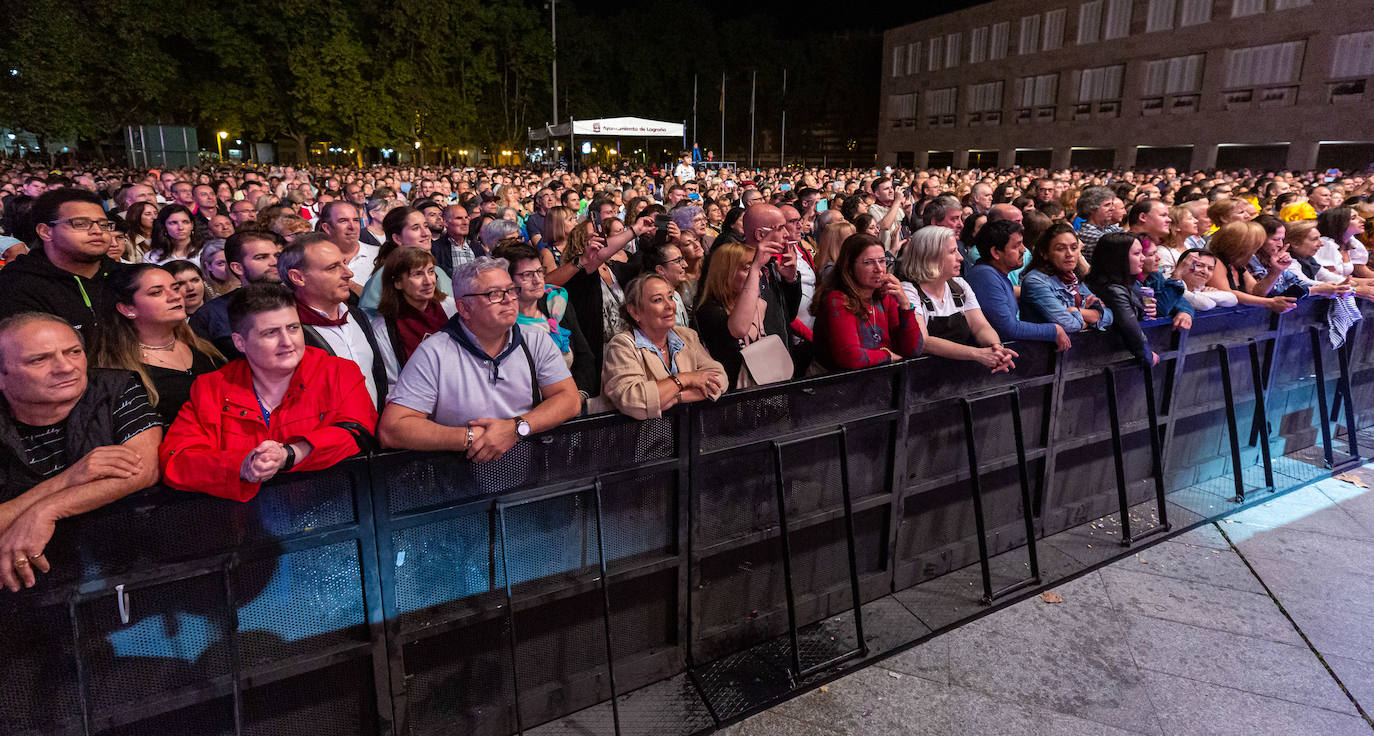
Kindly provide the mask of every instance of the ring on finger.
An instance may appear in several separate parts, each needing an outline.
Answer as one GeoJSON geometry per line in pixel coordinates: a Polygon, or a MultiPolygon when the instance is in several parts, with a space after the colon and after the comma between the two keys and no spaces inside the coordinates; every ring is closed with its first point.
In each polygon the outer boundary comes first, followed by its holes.
{"type": "Polygon", "coordinates": [[[20,557],[14,560],[13,565],[16,569],[21,568],[28,566],[30,562],[28,557],[20,557]]]}

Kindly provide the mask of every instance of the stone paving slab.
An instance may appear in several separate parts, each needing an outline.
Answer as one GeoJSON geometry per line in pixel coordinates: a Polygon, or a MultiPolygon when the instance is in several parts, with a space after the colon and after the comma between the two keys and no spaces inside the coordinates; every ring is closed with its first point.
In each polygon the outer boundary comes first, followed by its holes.
{"type": "MultiPolygon", "coordinates": [[[[1051,589],[1055,596],[1033,597],[969,623],[722,731],[733,736],[828,736],[832,734],[1096,734],[1231,735],[1283,734],[1374,735],[1374,542],[1374,490],[1328,479],[1198,528],[1051,589]]],[[[940,609],[940,618],[967,607],[970,579],[951,576],[943,590],[897,598],[910,608],[940,609]]],[[[1089,528],[1061,550],[1087,559],[1106,553],[1112,530],[1089,528]]],[[[1354,471],[1374,487],[1374,466],[1354,471]]]]}

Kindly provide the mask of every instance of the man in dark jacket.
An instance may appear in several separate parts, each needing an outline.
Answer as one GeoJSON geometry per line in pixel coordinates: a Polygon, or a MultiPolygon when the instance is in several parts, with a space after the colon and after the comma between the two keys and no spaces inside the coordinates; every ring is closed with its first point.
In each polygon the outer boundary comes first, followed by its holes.
{"type": "Polygon", "coordinates": [[[162,436],[161,424],[141,382],[129,371],[89,369],[80,336],[67,322],[50,314],[30,311],[0,320],[0,393],[5,398],[0,411],[0,584],[12,591],[35,585],[36,574],[50,571],[45,551],[59,520],[92,511],[158,481],[157,448],[162,436]]]}
{"type": "Polygon", "coordinates": [[[77,188],[60,188],[43,193],[34,204],[31,216],[41,247],[18,258],[0,272],[0,318],[26,312],[43,312],[59,316],[88,337],[95,326],[105,294],[105,279],[121,265],[107,256],[116,224],[107,217],[99,198],[91,192],[77,188]]]}

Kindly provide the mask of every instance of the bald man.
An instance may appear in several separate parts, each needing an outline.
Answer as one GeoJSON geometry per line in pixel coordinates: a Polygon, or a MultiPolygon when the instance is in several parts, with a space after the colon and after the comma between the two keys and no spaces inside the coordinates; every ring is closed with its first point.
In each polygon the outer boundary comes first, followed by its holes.
{"type": "Polygon", "coordinates": [[[999,203],[992,206],[988,211],[987,222],[989,223],[1002,220],[1012,221],[1018,224],[1023,224],[1023,212],[1011,204],[1007,203],[999,203]]]}

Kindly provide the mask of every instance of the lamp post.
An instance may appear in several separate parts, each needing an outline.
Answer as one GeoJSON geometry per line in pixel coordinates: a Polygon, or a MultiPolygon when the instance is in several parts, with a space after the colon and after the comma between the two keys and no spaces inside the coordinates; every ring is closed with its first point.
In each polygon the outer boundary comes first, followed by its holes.
{"type": "Polygon", "coordinates": [[[222,149],[223,141],[228,137],[228,132],[222,130],[217,133],[217,149],[220,161],[223,162],[223,153],[222,149]]]}

